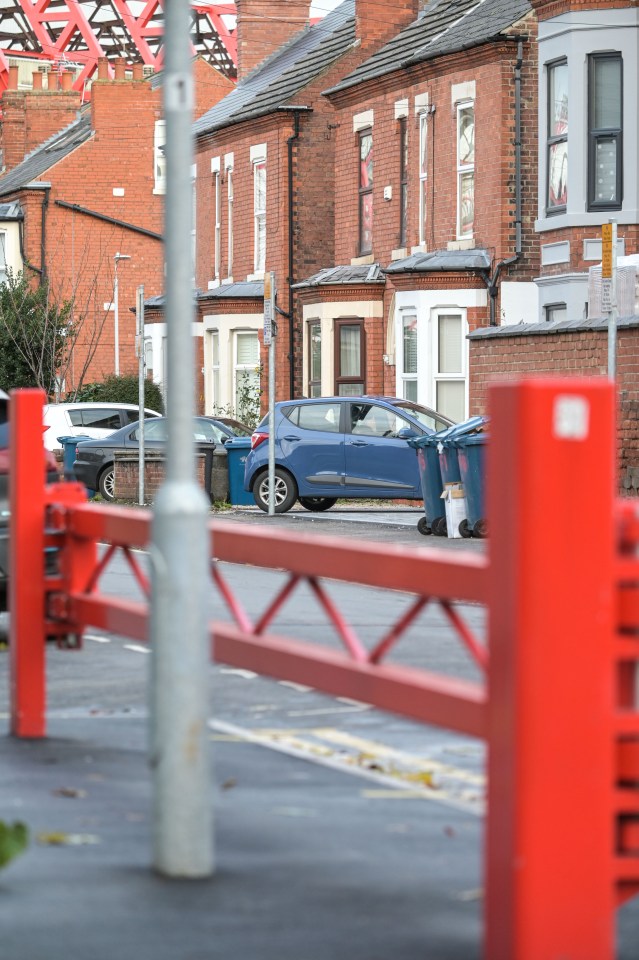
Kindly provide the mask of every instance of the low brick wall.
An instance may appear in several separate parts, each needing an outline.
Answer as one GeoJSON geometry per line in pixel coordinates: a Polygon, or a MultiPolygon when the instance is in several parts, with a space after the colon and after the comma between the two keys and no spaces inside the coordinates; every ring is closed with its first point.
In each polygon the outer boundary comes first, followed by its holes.
{"type": "MultiPolygon", "coordinates": [[[[213,452],[211,468],[210,489],[206,490],[206,454],[196,454],[196,480],[208,494],[212,501],[228,501],[228,466],[226,453],[217,447],[213,452]]],[[[116,452],[114,460],[115,472],[115,499],[138,502],[139,460],[137,453],[116,452]]],[[[144,489],[145,503],[152,503],[159,488],[164,480],[166,459],[164,453],[157,451],[145,451],[144,480],[144,489]]]]}
{"type": "MultiPolygon", "coordinates": [[[[534,375],[570,377],[591,376],[607,376],[607,330],[584,329],[541,332],[537,324],[537,331],[532,334],[508,332],[508,327],[503,328],[494,336],[470,339],[470,414],[486,414],[488,405],[488,389],[491,384],[534,375]]],[[[625,325],[618,330],[617,349],[618,414],[617,423],[619,458],[619,488],[621,493],[635,496],[639,491],[639,325],[625,325]]],[[[587,484],[588,477],[575,479],[587,484]]]]}

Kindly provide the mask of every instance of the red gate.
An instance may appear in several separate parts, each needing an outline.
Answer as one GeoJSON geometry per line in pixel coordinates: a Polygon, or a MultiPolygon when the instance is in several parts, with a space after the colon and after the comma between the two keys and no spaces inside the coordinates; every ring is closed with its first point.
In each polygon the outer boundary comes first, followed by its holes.
{"type": "MultiPolygon", "coordinates": [[[[639,708],[637,702],[637,661],[639,657],[639,512],[635,501],[615,501],[614,392],[606,380],[534,380],[498,386],[492,390],[488,478],[489,556],[295,536],[211,522],[212,575],[233,620],[210,625],[215,659],[294,681],[487,740],[489,784],[486,853],[486,957],[490,960],[549,960],[556,957],[611,959],[614,955],[615,905],[639,892],[639,708]],[[386,655],[428,602],[438,603],[461,641],[487,676],[485,686],[383,662],[386,655]],[[325,589],[324,580],[341,580],[415,595],[413,603],[372,650],[356,635],[325,589]],[[302,581],[310,586],[343,642],[343,653],[268,632],[277,611],[302,581]],[[255,623],[227,584],[218,560],[288,570],[290,577],[255,623]],[[483,602],[489,611],[488,652],[464,622],[459,601],[483,602]]],[[[34,390],[15,394],[12,402],[13,484],[13,574],[11,591],[12,731],[20,737],[45,735],[45,634],[79,637],[88,625],[147,640],[148,603],[117,600],[100,592],[100,579],[116,550],[123,552],[146,597],[150,589],[132,551],[149,544],[149,513],[87,504],[81,488],[71,484],[43,488],[44,464],[33,463],[40,436],[42,395],[34,390]],[[59,548],[60,569],[57,575],[38,577],[45,544],[59,548]],[[110,545],[99,559],[97,542],[110,545]]]]}

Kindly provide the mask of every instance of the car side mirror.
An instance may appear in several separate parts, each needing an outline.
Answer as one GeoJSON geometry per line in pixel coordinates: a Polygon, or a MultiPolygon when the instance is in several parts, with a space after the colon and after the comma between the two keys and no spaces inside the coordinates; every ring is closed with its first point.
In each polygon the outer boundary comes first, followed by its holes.
{"type": "Polygon", "coordinates": [[[398,438],[407,440],[414,437],[418,436],[417,432],[413,430],[409,427],[404,427],[398,431],[397,436],[398,438]]]}

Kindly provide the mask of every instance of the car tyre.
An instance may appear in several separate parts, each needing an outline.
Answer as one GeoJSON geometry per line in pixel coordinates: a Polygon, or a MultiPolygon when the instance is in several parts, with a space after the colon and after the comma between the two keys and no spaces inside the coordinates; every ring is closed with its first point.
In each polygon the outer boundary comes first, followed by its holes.
{"type": "Polygon", "coordinates": [[[311,497],[300,497],[299,502],[304,508],[312,512],[323,512],[331,508],[337,502],[337,498],[311,497]]]}
{"type": "MultiPolygon", "coordinates": [[[[294,479],[287,471],[280,468],[275,468],[275,491],[275,512],[279,514],[289,511],[298,498],[298,490],[294,479]]],[[[253,494],[255,502],[261,510],[268,513],[269,505],[269,485],[268,470],[263,470],[257,476],[253,485],[253,494]]]]}
{"type": "Polygon", "coordinates": [[[102,497],[108,501],[113,501],[115,498],[114,485],[115,478],[114,473],[114,465],[112,464],[105,469],[100,475],[99,480],[99,490],[102,497]]]}

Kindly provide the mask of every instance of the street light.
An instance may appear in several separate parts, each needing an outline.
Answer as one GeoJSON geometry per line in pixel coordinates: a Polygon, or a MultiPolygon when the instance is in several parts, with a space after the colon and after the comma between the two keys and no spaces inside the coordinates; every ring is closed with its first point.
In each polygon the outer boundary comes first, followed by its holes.
{"type": "Polygon", "coordinates": [[[118,263],[122,260],[130,260],[131,256],[117,252],[114,256],[115,267],[114,280],[114,340],[115,362],[115,375],[119,377],[119,307],[118,284],[118,263]]]}

